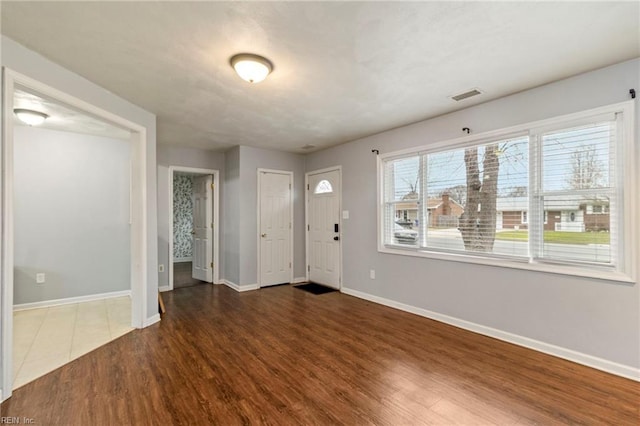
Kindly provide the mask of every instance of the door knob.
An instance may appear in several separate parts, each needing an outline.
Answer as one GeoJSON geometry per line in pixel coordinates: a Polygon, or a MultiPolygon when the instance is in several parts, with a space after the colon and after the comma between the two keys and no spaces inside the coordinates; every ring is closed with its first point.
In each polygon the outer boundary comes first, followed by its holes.
{"type": "Polygon", "coordinates": [[[191,234],[194,235],[197,233],[195,231],[191,231],[191,234]]]}
{"type": "Polygon", "coordinates": [[[261,234],[262,237],[264,238],[268,235],[265,233],[261,234]]]}
{"type": "Polygon", "coordinates": [[[340,239],[339,236],[335,236],[334,238],[333,236],[333,240],[338,241],[340,239]]]}

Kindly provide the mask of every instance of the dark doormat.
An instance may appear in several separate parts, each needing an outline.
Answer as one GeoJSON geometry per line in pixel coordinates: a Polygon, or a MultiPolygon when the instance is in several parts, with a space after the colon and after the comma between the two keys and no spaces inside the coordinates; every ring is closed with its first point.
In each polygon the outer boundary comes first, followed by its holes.
{"type": "Polygon", "coordinates": [[[311,293],[315,295],[323,294],[337,291],[337,290],[326,286],[314,283],[305,284],[294,286],[294,287],[311,293]]]}

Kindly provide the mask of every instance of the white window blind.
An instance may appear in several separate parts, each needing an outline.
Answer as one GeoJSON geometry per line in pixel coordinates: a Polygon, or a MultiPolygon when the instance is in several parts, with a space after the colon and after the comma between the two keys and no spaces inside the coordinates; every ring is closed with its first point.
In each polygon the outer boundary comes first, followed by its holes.
{"type": "Polygon", "coordinates": [[[421,168],[419,155],[414,155],[385,162],[384,168],[385,194],[384,232],[385,244],[418,247],[418,233],[420,213],[421,185],[420,178],[421,168]]]}
{"type": "Polygon", "coordinates": [[[509,259],[519,262],[557,264],[616,271],[623,271],[623,252],[630,244],[624,241],[623,217],[629,214],[629,205],[625,210],[623,192],[624,173],[621,154],[625,144],[631,146],[631,142],[621,140],[622,112],[594,115],[575,115],[565,121],[556,119],[540,123],[535,127],[525,128],[516,136],[485,138],[451,149],[431,150],[427,147],[399,156],[385,156],[381,162],[382,181],[381,243],[387,247],[417,252],[471,255],[475,257],[509,259]]]}
{"type": "Polygon", "coordinates": [[[541,183],[535,199],[547,214],[547,222],[540,231],[533,234],[533,245],[537,250],[536,254],[539,259],[561,260],[608,265],[615,265],[617,256],[618,210],[617,201],[618,197],[616,149],[616,120],[613,115],[609,120],[547,132],[540,135],[541,153],[540,169],[541,183]]]}

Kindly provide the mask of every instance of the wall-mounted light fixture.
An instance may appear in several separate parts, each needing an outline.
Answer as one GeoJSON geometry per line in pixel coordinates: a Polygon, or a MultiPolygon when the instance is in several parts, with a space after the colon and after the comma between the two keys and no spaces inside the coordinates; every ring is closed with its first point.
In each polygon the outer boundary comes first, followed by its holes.
{"type": "Polygon", "coordinates": [[[24,123],[31,126],[36,126],[40,125],[49,117],[47,114],[37,111],[28,109],[16,108],[13,113],[24,123]]]}
{"type": "Polygon", "coordinates": [[[273,64],[267,59],[261,56],[253,54],[244,53],[238,54],[230,58],[230,63],[238,75],[244,80],[251,83],[257,83],[263,81],[273,69],[273,64]]]}

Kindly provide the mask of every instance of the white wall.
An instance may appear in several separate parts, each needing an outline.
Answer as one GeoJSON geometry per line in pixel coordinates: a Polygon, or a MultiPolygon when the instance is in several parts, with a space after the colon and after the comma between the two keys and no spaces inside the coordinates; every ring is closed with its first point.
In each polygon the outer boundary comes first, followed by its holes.
{"type": "MultiPolygon", "coordinates": [[[[221,179],[224,179],[224,164],[225,158],[224,153],[198,149],[173,147],[159,144],[157,155],[157,181],[158,231],[157,235],[158,241],[158,263],[165,266],[164,272],[154,272],[158,277],[159,286],[164,287],[169,285],[168,266],[170,261],[169,252],[169,199],[170,195],[168,186],[169,172],[169,166],[175,166],[219,170],[221,179]]],[[[219,263],[224,266],[224,255],[223,242],[221,237],[219,263]]],[[[224,183],[220,183],[220,199],[223,200],[224,188],[224,183]]],[[[220,219],[220,229],[223,230],[224,218],[220,219]]],[[[219,276],[224,277],[222,267],[219,276]]]]}
{"type": "Polygon", "coordinates": [[[146,186],[143,191],[146,195],[147,215],[145,219],[146,229],[146,270],[147,280],[144,284],[146,288],[146,309],[148,318],[143,318],[144,323],[157,313],[157,222],[156,199],[156,120],[155,115],[109,92],[103,88],[68,70],[52,62],[6,37],[2,36],[0,40],[1,54],[0,59],[1,65],[95,106],[123,118],[140,126],[146,128],[145,152],[144,151],[146,186]]]}
{"type": "MultiPolygon", "coordinates": [[[[629,100],[629,88],[640,89],[640,60],[634,60],[584,74],[422,122],[392,130],[309,155],[306,160],[306,171],[337,165],[343,166],[343,209],[350,211],[350,219],[343,221],[343,243],[344,287],[364,293],[474,323],[484,328],[488,327],[598,358],[594,364],[640,377],[640,293],[638,283],[630,285],[592,279],[379,253],[376,240],[376,159],[372,149],[385,153],[460,137],[462,127],[469,127],[474,134],[629,100]],[[376,269],[376,280],[369,279],[369,269],[376,269]]],[[[640,147],[639,140],[640,109],[636,102],[636,150],[640,147]]]]}
{"type": "Polygon", "coordinates": [[[121,140],[16,125],[14,134],[14,305],[126,290],[130,289],[130,255],[129,208],[130,142],[121,140]],[[46,282],[42,284],[35,283],[38,271],[46,274],[46,282]],[[100,159],[100,167],[96,167],[95,159],[100,159]]]}

